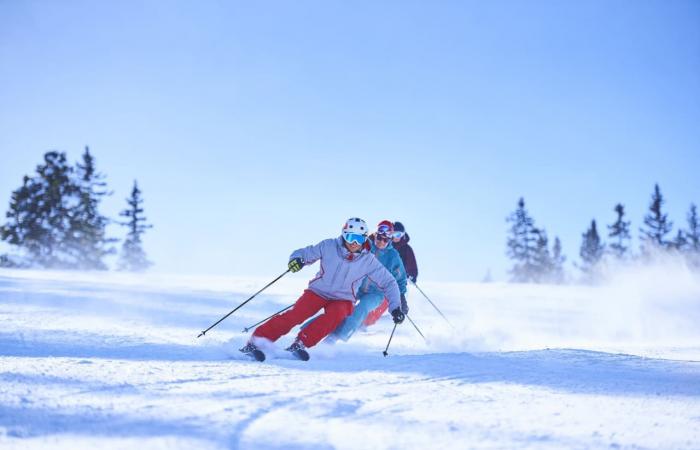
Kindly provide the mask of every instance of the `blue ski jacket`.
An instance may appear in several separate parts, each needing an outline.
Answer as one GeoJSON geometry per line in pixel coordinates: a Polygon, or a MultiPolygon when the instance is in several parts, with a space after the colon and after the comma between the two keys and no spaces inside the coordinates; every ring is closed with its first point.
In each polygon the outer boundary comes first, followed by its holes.
{"type": "MultiPolygon", "coordinates": [[[[374,244],[374,239],[370,239],[370,251],[394,277],[397,282],[400,294],[406,294],[407,278],[406,271],[400,255],[390,242],[384,249],[380,249],[374,244]]],[[[377,293],[381,292],[380,287],[367,277],[363,282],[360,288],[360,296],[367,294],[377,293]]]]}

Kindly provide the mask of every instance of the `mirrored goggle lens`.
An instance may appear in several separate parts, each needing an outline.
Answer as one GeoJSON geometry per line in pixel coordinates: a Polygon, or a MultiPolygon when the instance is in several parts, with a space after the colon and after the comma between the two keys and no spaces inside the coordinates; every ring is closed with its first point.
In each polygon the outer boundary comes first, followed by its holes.
{"type": "Polygon", "coordinates": [[[393,238],[399,239],[403,237],[405,233],[406,232],[399,231],[395,231],[392,235],[393,238]]]}
{"type": "Polygon", "coordinates": [[[382,225],[378,227],[377,232],[378,234],[385,235],[390,235],[392,231],[392,228],[386,225],[382,225]]]}
{"type": "Polygon", "coordinates": [[[366,236],[361,234],[349,233],[344,233],[343,236],[346,242],[351,243],[355,243],[360,245],[364,244],[366,240],[366,236]]]}

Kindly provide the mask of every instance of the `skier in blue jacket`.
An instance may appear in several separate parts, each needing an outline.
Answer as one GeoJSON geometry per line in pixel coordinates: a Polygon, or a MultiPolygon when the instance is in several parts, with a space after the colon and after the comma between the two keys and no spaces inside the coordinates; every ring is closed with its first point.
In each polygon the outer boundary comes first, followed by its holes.
{"type": "MultiPolygon", "coordinates": [[[[394,231],[392,222],[385,220],[378,224],[377,231],[369,240],[370,244],[370,251],[395,278],[399,288],[401,301],[401,310],[405,315],[409,311],[405,297],[407,278],[403,263],[399,254],[393,247],[391,242],[394,231]]],[[[369,314],[376,310],[380,309],[379,314],[380,316],[387,308],[380,308],[385,298],[385,294],[376,283],[369,279],[365,278],[358,292],[358,302],[355,306],[353,313],[347,317],[329,336],[329,342],[339,339],[346,341],[360,328],[369,314]]]]}

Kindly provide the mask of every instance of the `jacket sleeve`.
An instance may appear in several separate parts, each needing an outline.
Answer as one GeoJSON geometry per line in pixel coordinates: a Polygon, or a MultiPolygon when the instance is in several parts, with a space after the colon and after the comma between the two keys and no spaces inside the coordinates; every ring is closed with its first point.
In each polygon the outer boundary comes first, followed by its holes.
{"type": "Polygon", "coordinates": [[[400,294],[405,294],[407,289],[406,290],[407,282],[407,276],[405,268],[400,256],[397,251],[395,253],[394,263],[391,270],[397,282],[399,288],[400,294]]]}
{"type": "Polygon", "coordinates": [[[378,285],[383,292],[389,303],[389,311],[392,311],[397,308],[401,308],[400,294],[397,282],[392,273],[390,273],[378,260],[374,259],[371,267],[371,271],[367,275],[369,279],[378,285]]]}
{"type": "Polygon", "coordinates": [[[404,260],[405,268],[407,275],[412,278],[417,279],[418,271],[416,260],[414,253],[411,247],[408,244],[406,247],[406,251],[404,260]]]}
{"type": "Polygon", "coordinates": [[[322,252],[322,247],[325,245],[326,241],[322,241],[316,245],[312,245],[293,251],[289,258],[290,261],[296,258],[301,258],[305,265],[309,265],[321,258],[322,252]]]}

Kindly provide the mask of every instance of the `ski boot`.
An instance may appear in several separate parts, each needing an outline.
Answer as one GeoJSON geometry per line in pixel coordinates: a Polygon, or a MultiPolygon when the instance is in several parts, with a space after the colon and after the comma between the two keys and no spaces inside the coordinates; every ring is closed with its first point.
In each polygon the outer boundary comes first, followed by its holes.
{"type": "Polygon", "coordinates": [[[298,359],[304,361],[308,361],[310,357],[308,353],[305,348],[304,344],[299,340],[295,340],[293,344],[285,350],[290,352],[298,359]]]}
{"type": "Polygon", "coordinates": [[[251,357],[256,360],[261,362],[265,360],[265,355],[256,345],[249,341],[243,348],[239,349],[241,352],[251,357]]]}

